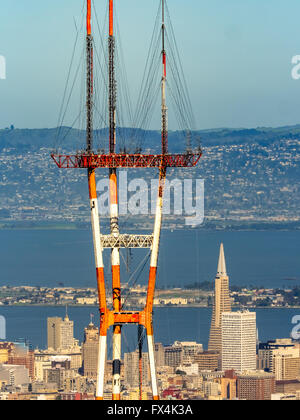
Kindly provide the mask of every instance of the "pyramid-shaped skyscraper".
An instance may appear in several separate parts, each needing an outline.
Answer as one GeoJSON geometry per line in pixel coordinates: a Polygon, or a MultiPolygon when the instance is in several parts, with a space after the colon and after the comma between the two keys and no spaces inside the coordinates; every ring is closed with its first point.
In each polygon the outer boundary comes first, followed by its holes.
{"type": "Polygon", "coordinates": [[[222,348],[221,324],[222,316],[222,312],[231,312],[231,303],[229,289],[229,278],[227,275],[225,258],[224,251],[224,247],[221,243],[219,258],[217,274],[215,281],[215,291],[214,296],[213,309],[210,333],[208,351],[218,351],[221,356],[222,348]]]}

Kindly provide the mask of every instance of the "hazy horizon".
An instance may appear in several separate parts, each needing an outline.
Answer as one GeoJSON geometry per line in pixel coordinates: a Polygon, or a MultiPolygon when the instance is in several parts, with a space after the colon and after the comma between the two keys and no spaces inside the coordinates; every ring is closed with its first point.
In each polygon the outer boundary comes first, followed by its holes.
{"type": "MultiPolygon", "coordinates": [[[[292,57],[300,54],[298,17],[300,10],[300,2],[291,0],[288,5],[282,0],[246,0],[242,2],[238,0],[192,0],[184,2],[177,0],[169,0],[168,4],[174,27],[195,114],[197,130],[227,128],[281,127],[298,124],[300,80],[293,80],[291,73],[293,66],[292,57]]],[[[7,80],[0,80],[0,95],[2,99],[0,107],[0,128],[13,124],[17,127],[40,128],[56,126],[67,73],[76,34],[74,20],[79,24],[85,18],[82,14],[84,0],[41,2],[37,0],[29,0],[25,3],[19,0],[2,4],[2,20],[0,26],[0,54],[6,58],[7,80]]],[[[142,75],[159,1],[116,0],[116,5],[130,87],[134,103],[142,75]]],[[[99,20],[103,22],[107,4],[107,0],[94,0],[99,20]]],[[[159,129],[160,119],[158,115],[151,128],[159,129]]],[[[72,107],[77,110],[77,103],[72,103],[72,107]]]]}

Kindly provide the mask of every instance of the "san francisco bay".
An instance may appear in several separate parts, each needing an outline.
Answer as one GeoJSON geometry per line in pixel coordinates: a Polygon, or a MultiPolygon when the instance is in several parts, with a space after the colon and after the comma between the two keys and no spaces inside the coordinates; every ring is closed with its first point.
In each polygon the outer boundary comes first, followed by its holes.
{"type": "MultiPolygon", "coordinates": [[[[207,308],[155,308],[154,315],[155,341],[166,345],[177,341],[198,341],[207,348],[211,316],[211,309],[207,308]]],[[[0,307],[0,314],[6,318],[7,332],[7,339],[13,341],[24,338],[28,339],[33,347],[46,348],[47,344],[47,317],[65,316],[65,308],[61,307],[39,307],[35,306],[21,307],[15,307],[0,307]]],[[[257,309],[257,325],[260,341],[264,341],[279,338],[288,338],[294,327],[292,323],[293,316],[300,315],[300,309],[283,309],[257,309]]],[[[68,312],[70,319],[74,321],[74,335],[79,341],[83,341],[83,334],[84,328],[90,323],[90,315],[93,314],[95,324],[97,324],[98,310],[96,307],[69,307],[68,312]]],[[[124,327],[126,330],[126,339],[123,343],[123,351],[127,352],[132,350],[136,347],[137,339],[137,327],[124,327]]]]}
{"type": "MultiPolygon", "coordinates": [[[[159,260],[158,287],[181,287],[196,282],[213,281],[216,273],[220,242],[224,243],[227,268],[231,285],[244,286],[282,287],[289,288],[300,284],[300,231],[224,231],[180,230],[172,232],[164,230],[162,234],[162,243],[159,260]]],[[[0,230],[0,285],[15,286],[25,285],[55,287],[61,284],[73,287],[96,287],[91,233],[87,230],[0,230]]],[[[146,251],[138,250],[133,254],[131,273],[136,269],[146,251]],[[138,258],[134,258],[136,252],[138,258]]],[[[110,276],[109,262],[109,252],[105,251],[106,278],[110,276]]],[[[137,282],[145,285],[147,278],[147,272],[146,268],[137,282]]],[[[124,268],[122,278],[125,283],[131,275],[124,268]]],[[[129,259],[123,253],[122,264],[129,259]]]]}

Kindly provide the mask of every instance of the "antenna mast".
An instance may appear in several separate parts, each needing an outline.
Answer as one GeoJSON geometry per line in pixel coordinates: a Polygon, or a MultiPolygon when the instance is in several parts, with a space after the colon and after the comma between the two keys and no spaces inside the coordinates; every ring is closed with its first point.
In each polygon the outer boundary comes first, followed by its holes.
{"type": "Polygon", "coordinates": [[[162,62],[163,66],[162,83],[162,153],[163,155],[168,153],[168,124],[167,113],[168,109],[166,105],[166,79],[167,75],[166,68],[166,61],[165,38],[165,0],[162,0],[162,62]]]}
{"type": "MultiPolygon", "coordinates": [[[[116,92],[115,69],[114,59],[115,51],[114,24],[114,7],[113,0],[109,0],[109,37],[108,41],[109,57],[109,154],[116,154],[116,92]]],[[[121,386],[120,382],[121,372],[121,326],[114,324],[113,329],[113,387],[112,400],[120,400],[121,386]]],[[[109,184],[110,206],[110,229],[112,237],[119,238],[119,225],[118,202],[117,169],[114,167],[109,169],[109,184]]],[[[113,308],[116,313],[121,312],[121,291],[120,268],[120,249],[115,245],[111,250],[112,283],[113,303],[113,308]]]]}
{"type": "Polygon", "coordinates": [[[191,168],[196,166],[202,155],[201,149],[196,153],[191,152],[178,154],[168,154],[168,109],[166,103],[167,57],[165,46],[166,37],[165,28],[165,18],[166,0],[161,0],[162,16],[162,53],[161,106],[161,117],[162,121],[161,134],[162,150],[161,154],[146,154],[138,153],[130,154],[116,152],[116,117],[117,93],[115,75],[114,1],[109,0],[109,26],[108,49],[109,60],[108,64],[109,80],[109,146],[108,153],[94,153],[93,148],[93,109],[94,105],[93,76],[93,42],[91,19],[91,0],[87,0],[86,35],[86,112],[87,116],[86,131],[86,150],[73,155],[57,154],[52,153],[51,156],[59,168],[86,168],[88,173],[88,179],[92,229],[100,315],[99,350],[97,372],[96,400],[104,400],[105,374],[105,368],[107,353],[107,332],[113,326],[113,383],[112,396],[113,400],[120,400],[121,388],[120,380],[121,360],[121,333],[124,324],[138,325],[140,398],[142,398],[142,380],[143,372],[142,368],[143,332],[145,330],[147,337],[148,350],[153,400],[159,400],[159,394],[155,364],[155,356],[153,326],[153,309],[163,211],[163,199],[167,168],[191,168]],[[153,235],[140,234],[121,234],[119,228],[117,168],[159,168],[159,181],[153,235]],[[120,265],[120,248],[129,249],[150,249],[151,253],[147,295],[145,307],[141,310],[127,311],[122,307],[121,296],[120,265]],[[110,234],[102,235],[100,231],[100,225],[95,173],[96,168],[107,168],[109,172],[110,222],[110,234]],[[111,250],[112,293],[113,301],[112,307],[108,306],[104,274],[103,249],[111,250]]]}
{"type": "Polygon", "coordinates": [[[87,93],[86,104],[87,116],[86,139],[86,144],[87,152],[89,155],[92,151],[93,143],[93,38],[91,34],[91,0],[87,0],[87,32],[86,39],[87,61],[87,93]]]}
{"type": "Polygon", "coordinates": [[[109,52],[109,153],[115,153],[116,141],[116,91],[115,68],[114,56],[115,50],[114,25],[114,9],[113,0],[109,0],[109,38],[108,42],[109,52]]]}

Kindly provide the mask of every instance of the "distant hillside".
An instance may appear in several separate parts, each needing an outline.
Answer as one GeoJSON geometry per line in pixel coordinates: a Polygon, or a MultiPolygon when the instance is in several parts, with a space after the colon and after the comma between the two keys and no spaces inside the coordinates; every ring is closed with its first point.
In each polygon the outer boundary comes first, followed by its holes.
{"type": "MultiPolygon", "coordinates": [[[[41,148],[49,148],[54,149],[62,145],[67,150],[73,151],[84,147],[84,131],[63,127],[59,133],[59,142],[57,139],[58,129],[54,128],[48,129],[4,129],[0,130],[0,151],[4,148],[15,148],[19,150],[38,150],[41,148]]],[[[263,146],[266,146],[279,140],[290,139],[300,140],[300,125],[275,128],[267,128],[263,127],[254,129],[217,129],[197,131],[196,134],[200,136],[202,145],[205,146],[222,145],[245,144],[256,143],[263,146]]],[[[140,131],[140,137],[146,138],[143,144],[144,149],[151,149],[154,151],[158,151],[160,147],[160,131],[150,131],[144,132],[140,131]]],[[[182,151],[184,147],[184,140],[181,132],[169,132],[169,138],[170,150],[174,152],[182,151]]],[[[95,132],[96,144],[105,145],[107,140],[107,130],[100,130],[95,132]]],[[[123,129],[119,136],[121,144],[122,142],[122,137],[130,138],[133,129],[123,129]]]]}

